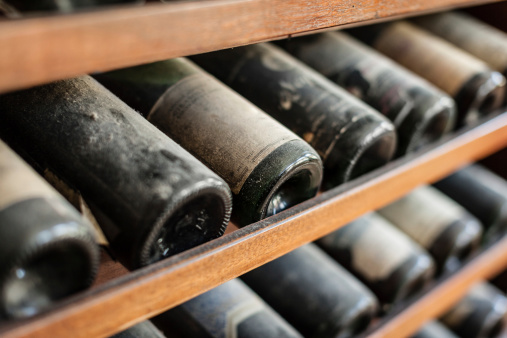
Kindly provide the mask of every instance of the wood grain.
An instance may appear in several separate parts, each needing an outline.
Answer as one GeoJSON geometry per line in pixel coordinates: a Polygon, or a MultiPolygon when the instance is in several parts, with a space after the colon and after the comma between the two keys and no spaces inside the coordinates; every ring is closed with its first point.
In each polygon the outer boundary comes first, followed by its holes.
{"type": "Polygon", "coordinates": [[[217,0],[167,3],[149,3],[141,7],[126,7],[76,14],[0,21],[0,92],[17,89],[98,71],[108,70],[175,57],[199,53],[285,37],[295,34],[367,21],[398,17],[494,1],[466,0],[400,0],[394,1],[364,0],[217,0]]]}
{"type": "MultiPolygon", "coordinates": [[[[419,185],[437,180],[463,165],[492,153],[507,145],[507,114],[503,114],[485,123],[444,141],[423,152],[406,157],[359,179],[324,193],[284,212],[231,233],[223,237],[171,258],[113,280],[70,299],[51,312],[28,321],[21,322],[0,328],[0,333],[5,337],[38,337],[71,336],[76,337],[107,336],[164,311],[311,241],[329,233],[366,212],[379,208],[402,196],[419,185]]],[[[504,267],[504,255],[495,254],[490,264],[495,265],[487,271],[504,267]]],[[[468,285],[473,276],[469,276],[458,282],[468,285]]],[[[433,313],[427,310],[421,316],[433,313]]],[[[426,318],[416,316],[419,322],[426,318]]]]}
{"type": "Polygon", "coordinates": [[[368,337],[376,338],[383,337],[407,337],[417,332],[420,327],[431,318],[437,318],[443,314],[465,295],[472,286],[484,280],[490,279],[507,267],[507,236],[500,241],[474,259],[458,272],[438,284],[406,307],[401,312],[368,333],[368,337]]]}

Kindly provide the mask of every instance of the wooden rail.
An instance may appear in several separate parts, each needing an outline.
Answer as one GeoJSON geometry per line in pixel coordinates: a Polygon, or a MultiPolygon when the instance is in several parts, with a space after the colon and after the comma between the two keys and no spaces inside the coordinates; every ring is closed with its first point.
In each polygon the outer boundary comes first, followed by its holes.
{"type": "Polygon", "coordinates": [[[32,17],[16,20],[4,20],[0,22],[0,92],[18,89],[93,72],[108,70],[165,59],[199,53],[285,37],[296,34],[334,27],[418,14],[426,12],[493,2],[494,0],[402,0],[393,1],[371,0],[217,0],[209,1],[158,3],[148,3],[141,7],[127,7],[67,15],[56,15],[36,18],[32,17]]]}
{"type": "MultiPolygon", "coordinates": [[[[485,157],[507,145],[507,114],[503,114],[487,122],[449,138],[423,152],[406,157],[345,185],[323,193],[315,198],[272,217],[233,232],[223,237],[153,265],[122,276],[69,299],[51,312],[32,319],[0,327],[0,333],[5,337],[83,337],[108,336],[143,320],[151,317],[280,256],[302,245],[329,233],[367,212],[383,206],[397,199],[419,185],[440,179],[466,163],[485,157]]],[[[505,266],[507,251],[503,240],[487,257],[479,261],[489,263],[474,263],[447,283],[436,289],[435,293],[442,305],[439,309],[443,309],[459,297],[474,280],[486,277],[505,266]]],[[[436,312],[429,308],[437,305],[423,299],[421,305],[400,315],[400,319],[382,328],[380,332],[407,332],[436,312]]]]}

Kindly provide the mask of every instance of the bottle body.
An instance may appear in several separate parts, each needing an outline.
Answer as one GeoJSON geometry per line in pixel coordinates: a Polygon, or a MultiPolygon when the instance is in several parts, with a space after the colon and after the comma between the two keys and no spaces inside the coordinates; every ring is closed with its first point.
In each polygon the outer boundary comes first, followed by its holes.
{"type": "Polygon", "coordinates": [[[437,264],[439,272],[448,272],[457,270],[466,259],[478,248],[482,233],[482,226],[480,222],[455,202],[436,189],[430,186],[422,186],[395,202],[377,211],[384,217],[431,253],[437,264]]]}
{"type": "Polygon", "coordinates": [[[497,289],[493,286],[487,283],[482,283],[473,287],[462,300],[461,300],[452,308],[447,313],[442,316],[441,320],[444,324],[461,337],[467,338],[478,337],[495,337],[501,332],[504,326],[504,319],[507,313],[507,298],[497,289]]]}
{"type": "Polygon", "coordinates": [[[379,215],[372,213],[364,216],[350,223],[336,231],[318,240],[317,244],[333,258],[350,271],[374,292],[385,310],[416,293],[422,289],[432,277],[434,272],[434,264],[432,258],[421,248],[379,215]]]}
{"type": "Polygon", "coordinates": [[[314,196],[319,189],[322,173],[321,162],[317,153],[305,142],[253,105],[186,59],[175,59],[162,62],[104,74],[97,78],[122,98],[130,99],[134,109],[138,107],[142,114],[147,116],[148,120],[190,152],[223,178],[229,185],[234,195],[233,222],[240,226],[246,225],[279,212],[291,206],[314,196]],[[145,92],[137,92],[138,87],[151,88],[145,92]]]}
{"type": "Polygon", "coordinates": [[[167,335],[171,337],[203,337],[216,338],[227,337],[250,338],[260,337],[273,338],[281,337],[286,338],[301,338],[300,334],[239,279],[233,279],[173,309],[154,318],[154,322],[167,335]]]}
{"type": "Polygon", "coordinates": [[[23,150],[42,170],[48,168],[82,194],[94,212],[117,258],[129,268],[134,268],[151,263],[221,235],[227,224],[231,207],[231,195],[226,183],[174,142],[168,138],[89,76],[54,83],[2,96],[0,102],[2,112],[0,129],[13,145],[23,150]]]}
{"type": "Polygon", "coordinates": [[[456,113],[455,103],[450,97],[429,83],[391,61],[384,56],[343,32],[331,32],[292,39],[281,43],[286,50],[328,78],[371,106],[391,120],[396,127],[398,138],[398,155],[417,150],[423,146],[438,139],[447,132],[453,129],[455,123],[456,113]]]}
{"type": "Polygon", "coordinates": [[[415,73],[423,77],[454,98],[457,104],[458,112],[458,125],[474,124],[482,116],[488,115],[501,106],[504,97],[505,79],[500,73],[491,70],[485,63],[439,38],[406,21],[400,21],[392,23],[371,26],[351,31],[365,41],[369,41],[373,47],[415,73]]]}
{"type": "Polygon", "coordinates": [[[393,125],[376,111],[369,107],[275,46],[270,44],[259,44],[194,56],[191,58],[205,69],[238,92],[308,142],[320,155],[324,164],[324,188],[330,188],[359,176],[388,162],[394,154],[396,143],[396,138],[393,125]]]}
{"type": "Polygon", "coordinates": [[[94,241],[91,227],[72,206],[68,203],[11,150],[0,140],[0,286],[0,317],[26,317],[39,313],[47,308],[54,302],[64,297],[81,290],[90,285],[98,269],[99,257],[98,247],[94,241]]]}
{"type": "Polygon", "coordinates": [[[166,338],[148,319],[128,329],[118,333],[109,338],[166,338]]]}
{"type": "Polygon", "coordinates": [[[317,247],[313,244],[308,244],[254,270],[242,276],[243,281],[248,285],[300,332],[306,337],[348,337],[357,334],[365,329],[376,312],[378,302],[370,291],[317,247]]]}
{"type": "Polygon", "coordinates": [[[481,221],[484,227],[484,241],[489,242],[493,241],[503,236],[507,229],[507,182],[503,179],[480,165],[475,164],[460,170],[453,174],[434,184],[435,187],[461,205],[481,221]]]}
{"type": "Polygon", "coordinates": [[[433,320],[424,325],[417,333],[412,336],[412,338],[459,338],[457,336],[441,323],[433,320]]]}
{"type": "Polygon", "coordinates": [[[503,32],[487,24],[482,22],[467,14],[462,12],[446,12],[415,18],[414,22],[425,29],[464,50],[487,63],[492,69],[506,75],[507,73],[507,35],[503,32]]]}

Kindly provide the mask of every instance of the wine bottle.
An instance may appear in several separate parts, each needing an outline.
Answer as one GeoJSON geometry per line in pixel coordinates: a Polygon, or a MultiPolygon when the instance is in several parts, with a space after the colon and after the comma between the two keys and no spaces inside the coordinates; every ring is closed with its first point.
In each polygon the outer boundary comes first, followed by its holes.
{"type": "Polygon", "coordinates": [[[507,298],[495,287],[487,283],[480,283],[472,288],[454,307],[441,317],[441,321],[459,336],[465,338],[488,337],[496,337],[502,330],[505,324],[504,319],[507,314],[507,298]]]}
{"type": "Polygon", "coordinates": [[[465,52],[436,36],[406,21],[396,21],[398,22],[363,27],[349,31],[355,36],[368,43],[381,52],[415,73],[427,79],[455,99],[458,113],[458,125],[475,123],[480,117],[494,112],[502,103],[504,97],[505,79],[501,74],[488,68],[484,62],[465,52]]]}
{"type": "Polygon", "coordinates": [[[126,330],[120,332],[110,337],[111,338],[167,338],[151,321],[147,320],[133,326],[126,330]]]}
{"type": "Polygon", "coordinates": [[[106,6],[118,5],[130,3],[136,3],[141,4],[146,0],[64,0],[66,1],[58,0],[3,0],[8,6],[22,13],[27,12],[52,11],[71,12],[79,9],[106,6]]]}
{"type": "Polygon", "coordinates": [[[394,305],[418,292],[427,285],[434,272],[434,263],[431,257],[417,244],[376,213],[369,213],[332,233],[320,239],[316,243],[327,253],[358,278],[373,291],[382,305],[384,311],[388,311],[394,305]]]}
{"type": "Polygon", "coordinates": [[[457,336],[441,323],[437,321],[430,321],[421,328],[417,333],[412,336],[412,338],[460,338],[457,336]]]}
{"type": "Polygon", "coordinates": [[[359,176],[385,164],[392,158],[396,145],[396,137],[394,127],[390,121],[319,74],[274,45],[266,43],[241,47],[233,49],[198,55],[191,58],[197,63],[293,131],[309,143],[322,157],[324,165],[324,188],[330,188],[359,176]]]}
{"type": "Polygon", "coordinates": [[[393,203],[377,211],[384,217],[428,251],[434,257],[439,272],[447,272],[454,271],[460,267],[463,261],[469,257],[479,246],[482,233],[482,226],[480,222],[454,201],[436,189],[430,186],[423,186],[414,190],[409,194],[393,203]]]}
{"type": "Polygon", "coordinates": [[[80,192],[88,203],[102,227],[115,256],[130,269],[148,264],[220,236],[227,225],[231,209],[231,193],[226,183],[183,149],[90,77],[86,76],[69,80],[60,81],[18,92],[10,93],[0,97],[0,128],[15,146],[23,150],[42,172],[46,167],[80,192]]]}
{"type": "Polygon", "coordinates": [[[222,177],[229,185],[234,195],[234,209],[232,217],[234,223],[240,226],[246,225],[272,215],[312,197],[317,193],[322,177],[322,163],[318,155],[308,144],[233,91],[206,73],[187,59],[179,58],[97,75],[97,79],[164,132],[222,177]]]}
{"type": "Polygon", "coordinates": [[[484,241],[489,242],[493,241],[504,235],[507,229],[507,182],[503,179],[480,165],[475,164],[460,170],[453,174],[434,184],[435,187],[461,205],[481,221],[484,227],[484,241]]]}
{"type": "Polygon", "coordinates": [[[302,338],[302,336],[277,313],[239,279],[234,279],[154,318],[153,321],[167,336],[175,338],[197,337],[202,338],[219,338],[224,337],[255,338],[259,337],[268,338],[302,338]]]}
{"type": "Polygon", "coordinates": [[[243,281],[248,285],[300,332],[306,337],[350,337],[362,332],[369,324],[377,309],[377,301],[374,295],[363,285],[316,246],[312,244],[308,244],[254,270],[242,276],[243,281]]]}
{"type": "Polygon", "coordinates": [[[454,127],[456,115],[456,109],[454,101],[447,95],[429,83],[380,54],[347,34],[340,32],[329,32],[327,33],[310,35],[281,42],[282,47],[329,79],[360,99],[364,101],[391,120],[396,128],[398,139],[397,155],[402,155],[416,150],[440,138],[454,127]]]}
{"type": "Polygon", "coordinates": [[[465,13],[461,12],[445,12],[441,13],[415,18],[414,22],[425,29],[484,61],[494,70],[500,72],[505,76],[507,73],[507,34],[500,30],[480,21],[465,13]]]}
{"type": "Polygon", "coordinates": [[[53,189],[10,149],[0,139],[0,317],[6,318],[31,316],[44,310],[57,300],[79,291],[90,285],[98,269],[99,251],[92,234],[91,227],[71,205],[53,189]]]}

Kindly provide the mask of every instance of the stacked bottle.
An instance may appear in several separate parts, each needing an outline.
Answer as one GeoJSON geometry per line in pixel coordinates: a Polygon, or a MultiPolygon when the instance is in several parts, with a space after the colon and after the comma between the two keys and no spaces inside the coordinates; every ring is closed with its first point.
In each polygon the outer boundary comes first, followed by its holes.
{"type": "Polygon", "coordinates": [[[235,224],[243,226],[279,212],[293,205],[312,197],[317,193],[322,177],[322,163],[317,153],[304,141],[233,91],[206,73],[187,59],[180,58],[97,75],[96,78],[165,133],[223,178],[229,185],[234,195],[234,209],[232,218],[235,224]]]}
{"type": "Polygon", "coordinates": [[[440,38],[406,21],[399,21],[390,23],[375,25],[354,29],[349,32],[415,73],[425,78],[454,98],[457,104],[458,112],[458,125],[475,123],[480,117],[494,112],[502,103],[504,97],[505,83],[505,78],[499,73],[490,69],[487,64],[440,38]]]}
{"type": "Polygon", "coordinates": [[[48,168],[82,193],[97,216],[115,256],[130,269],[146,265],[219,236],[223,233],[228,222],[231,210],[231,193],[226,183],[210,170],[90,77],[80,77],[5,95],[0,98],[0,130],[13,146],[21,150],[43,171],[48,168]]]}

